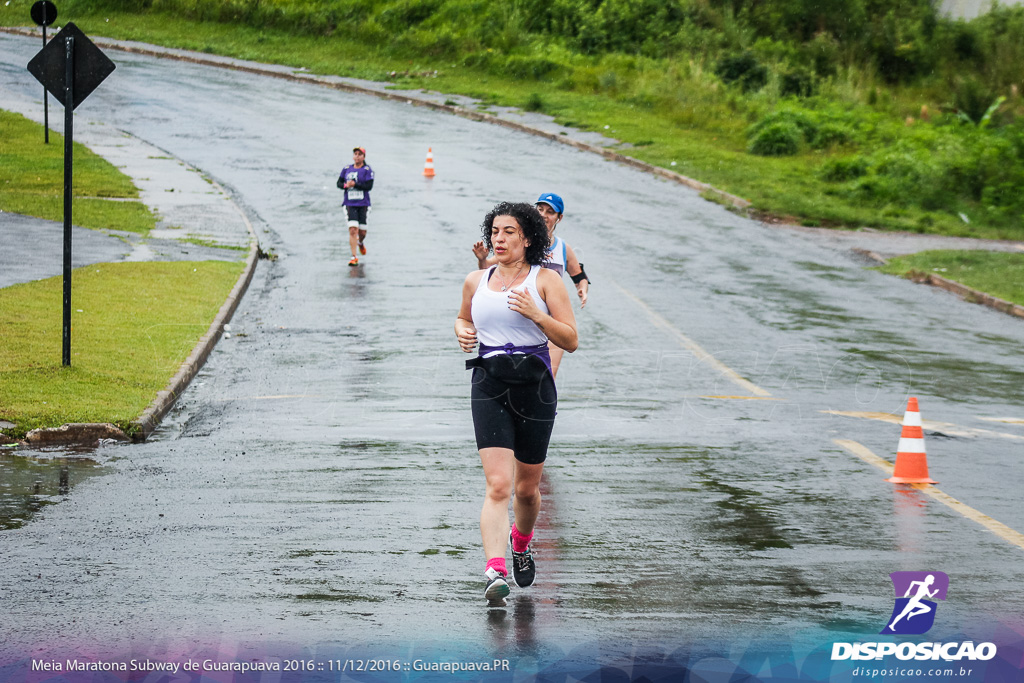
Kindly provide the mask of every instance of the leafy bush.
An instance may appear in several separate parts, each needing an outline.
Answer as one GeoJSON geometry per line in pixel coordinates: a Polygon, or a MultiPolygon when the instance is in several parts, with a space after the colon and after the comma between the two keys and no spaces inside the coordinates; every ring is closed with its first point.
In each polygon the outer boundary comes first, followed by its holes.
{"type": "MultiPolygon", "coordinates": [[[[598,54],[606,52],[639,53],[651,56],[665,56],[673,43],[673,36],[687,24],[689,17],[687,4],[682,0],[604,0],[595,3],[587,0],[574,2],[576,32],[571,25],[566,26],[570,33],[575,33],[576,45],[584,54],[598,54]]],[[[565,18],[567,1],[549,3],[530,2],[532,8],[552,21],[556,16],[565,18]],[[555,5],[551,10],[546,10],[538,5],[555,5]]]]}
{"type": "Polygon", "coordinates": [[[910,82],[918,76],[929,71],[935,65],[926,47],[929,41],[922,34],[921,18],[906,20],[901,20],[894,8],[890,9],[875,27],[868,45],[870,55],[883,79],[890,84],[896,84],[910,82]]]}
{"type": "Polygon", "coordinates": [[[867,173],[869,166],[868,161],[864,158],[859,156],[845,158],[831,159],[824,164],[819,171],[819,177],[829,182],[843,182],[862,177],[867,173]]]}
{"type": "Polygon", "coordinates": [[[504,74],[519,79],[529,79],[536,80],[551,76],[562,69],[561,65],[543,57],[520,55],[512,55],[505,60],[503,70],[504,74]]]}
{"type": "Polygon", "coordinates": [[[836,39],[830,35],[822,32],[815,35],[814,39],[803,45],[803,56],[815,74],[823,78],[834,76],[841,59],[840,45],[836,39]]]}
{"type": "Polygon", "coordinates": [[[767,83],[768,69],[760,63],[750,51],[735,55],[727,56],[718,61],[713,72],[726,84],[738,84],[744,92],[749,92],[759,90],[767,83]]]}
{"type": "Polygon", "coordinates": [[[810,142],[812,147],[816,149],[823,149],[839,145],[848,144],[854,141],[855,135],[854,131],[848,126],[840,123],[824,123],[818,127],[810,142]]]}
{"type": "Polygon", "coordinates": [[[988,87],[979,79],[975,77],[959,78],[954,87],[953,96],[953,107],[971,122],[976,124],[980,123],[989,108],[997,98],[997,94],[988,87]]]}
{"type": "Polygon", "coordinates": [[[818,125],[810,113],[796,109],[785,109],[772,112],[763,117],[749,128],[747,132],[747,138],[753,138],[759,135],[764,129],[781,123],[792,126],[798,131],[799,135],[809,142],[815,139],[818,132],[818,125]]]}
{"type": "Polygon", "coordinates": [[[805,69],[794,69],[781,75],[779,85],[779,92],[782,97],[792,96],[797,97],[808,97],[814,94],[815,87],[813,75],[805,69]]]}
{"type": "MultiPolygon", "coordinates": [[[[467,67],[473,69],[477,69],[483,71],[491,71],[495,62],[495,54],[491,51],[481,51],[479,52],[472,52],[465,55],[462,60],[462,64],[467,67]]],[[[502,63],[505,61],[502,59],[502,63]]]]}
{"type": "Polygon", "coordinates": [[[849,184],[843,191],[847,196],[875,206],[917,207],[929,211],[940,211],[956,215],[964,205],[980,204],[988,220],[996,224],[1015,225],[1024,217],[1024,194],[1019,189],[1024,186],[1024,124],[1018,123],[992,131],[969,126],[950,126],[912,132],[889,147],[880,147],[871,154],[826,162],[819,171],[819,176],[826,181],[849,184]]]}
{"type": "Polygon", "coordinates": [[[764,156],[787,156],[796,154],[799,150],[800,141],[802,136],[800,129],[791,122],[777,121],[760,128],[753,136],[748,146],[748,151],[753,154],[764,156]]]}
{"type": "Polygon", "coordinates": [[[402,32],[413,26],[419,25],[426,20],[439,9],[442,0],[407,0],[403,2],[385,7],[377,16],[377,21],[386,28],[394,32],[402,32]]]}

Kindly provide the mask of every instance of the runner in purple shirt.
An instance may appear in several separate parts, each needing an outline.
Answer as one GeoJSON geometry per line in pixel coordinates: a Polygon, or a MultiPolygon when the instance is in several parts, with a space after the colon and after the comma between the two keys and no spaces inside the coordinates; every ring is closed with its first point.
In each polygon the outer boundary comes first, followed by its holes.
{"type": "Polygon", "coordinates": [[[359,266],[358,255],[363,255],[367,253],[364,243],[367,233],[367,216],[371,202],[369,193],[373,186],[374,176],[372,168],[365,163],[366,149],[358,146],[353,151],[353,164],[343,168],[336,185],[345,192],[343,204],[346,208],[348,222],[350,247],[352,256],[348,266],[359,266]]]}

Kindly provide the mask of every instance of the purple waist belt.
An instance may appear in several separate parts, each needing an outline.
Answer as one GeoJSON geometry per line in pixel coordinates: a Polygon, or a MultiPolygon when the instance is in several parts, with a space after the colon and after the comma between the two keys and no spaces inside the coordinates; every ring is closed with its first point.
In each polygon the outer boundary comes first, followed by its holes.
{"type": "Polygon", "coordinates": [[[549,351],[547,341],[541,344],[526,346],[518,346],[508,343],[503,346],[490,346],[480,343],[478,357],[466,361],[466,368],[470,369],[475,367],[479,367],[484,356],[497,351],[503,351],[508,355],[520,353],[539,357],[544,363],[547,368],[549,373],[553,376],[549,351]]]}

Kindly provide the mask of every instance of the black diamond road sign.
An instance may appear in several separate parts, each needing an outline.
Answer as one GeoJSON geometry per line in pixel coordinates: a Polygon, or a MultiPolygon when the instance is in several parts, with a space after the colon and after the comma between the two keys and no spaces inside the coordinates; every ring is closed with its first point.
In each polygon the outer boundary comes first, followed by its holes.
{"type": "Polygon", "coordinates": [[[74,38],[73,55],[74,78],[73,93],[73,109],[77,107],[116,68],[114,64],[75,24],[68,22],[30,61],[27,68],[59,102],[66,104],[65,91],[65,71],[66,67],[65,38],[70,35],[74,38]]]}

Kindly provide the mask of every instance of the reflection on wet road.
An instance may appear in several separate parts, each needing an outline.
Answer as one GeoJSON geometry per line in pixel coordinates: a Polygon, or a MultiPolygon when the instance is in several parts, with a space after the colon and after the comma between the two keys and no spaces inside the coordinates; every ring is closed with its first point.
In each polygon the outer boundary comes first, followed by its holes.
{"type": "MultiPolygon", "coordinates": [[[[9,606],[20,633],[1,647],[76,645],[120,651],[142,642],[185,651],[199,642],[278,642],[330,652],[356,642],[444,642],[446,647],[552,650],[601,639],[629,642],[727,641],[732,636],[817,640],[837,634],[877,633],[892,606],[890,570],[936,568],[956,580],[956,598],[943,608],[952,625],[1020,612],[1019,549],[914,489],[893,488],[876,469],[833,442],[848,438],[891,458],[899,436],[898,425],[828,412],[901,414],[909,394],[920,398],[923,418],[975,431],[927,437],[931,470],[948,494],[1017,530],[1024,529],[1020,441],[986,436],[997,416],[1001,432],[1024,435],[1024,373],[1018,364],[1024,326],[1009,317],[864,269],[846,254],[734,215],[683,188],[548,142],[391,102],[145,57],[114,54],[119,70],[80,113],[133,133],[217,179],[248,210],[263,244],[280,258],[262,263],[225,339],[150,443],[112,448],[118,458],[28,525],[2,532],[0,601],[9,606]],[[506,614],[482,610],[478,514],[484,483],[472,440],[467,381],[452,326],[481,216],[499,199],[528,199],[555,190],[567,200],[567,218],[559,229],[595,278],[587,308],[578,312],[581,346],[559,370],[559,414],[546,476],[535,588],[515,592],[506,614]],[[335,177],[354,144],[364,145],[377,176],[364,264],[350,269],[335,177]],[[58,615],[32,609],[38,580],[68,588],[67,602],[91,630],[84,636],[58,615]],[[426,147],[433,147],[437,177],[420,175],[426,147]]],[[[5,95],[31,99],[38,89],[20,75],[35,42],[2,36],[5,95]]]]}
{"type": "Polygon", "coordinates": [[[89,478],[101,474],[105,471],[96,460],[92,459],[88,450],[79,453],[74,450],[22,450],[16,452],[10,449],[2,449],[0,453],[0,530],[20,528],[36,513],[65,499],[70,494],[72,487],[89,478]]]}

